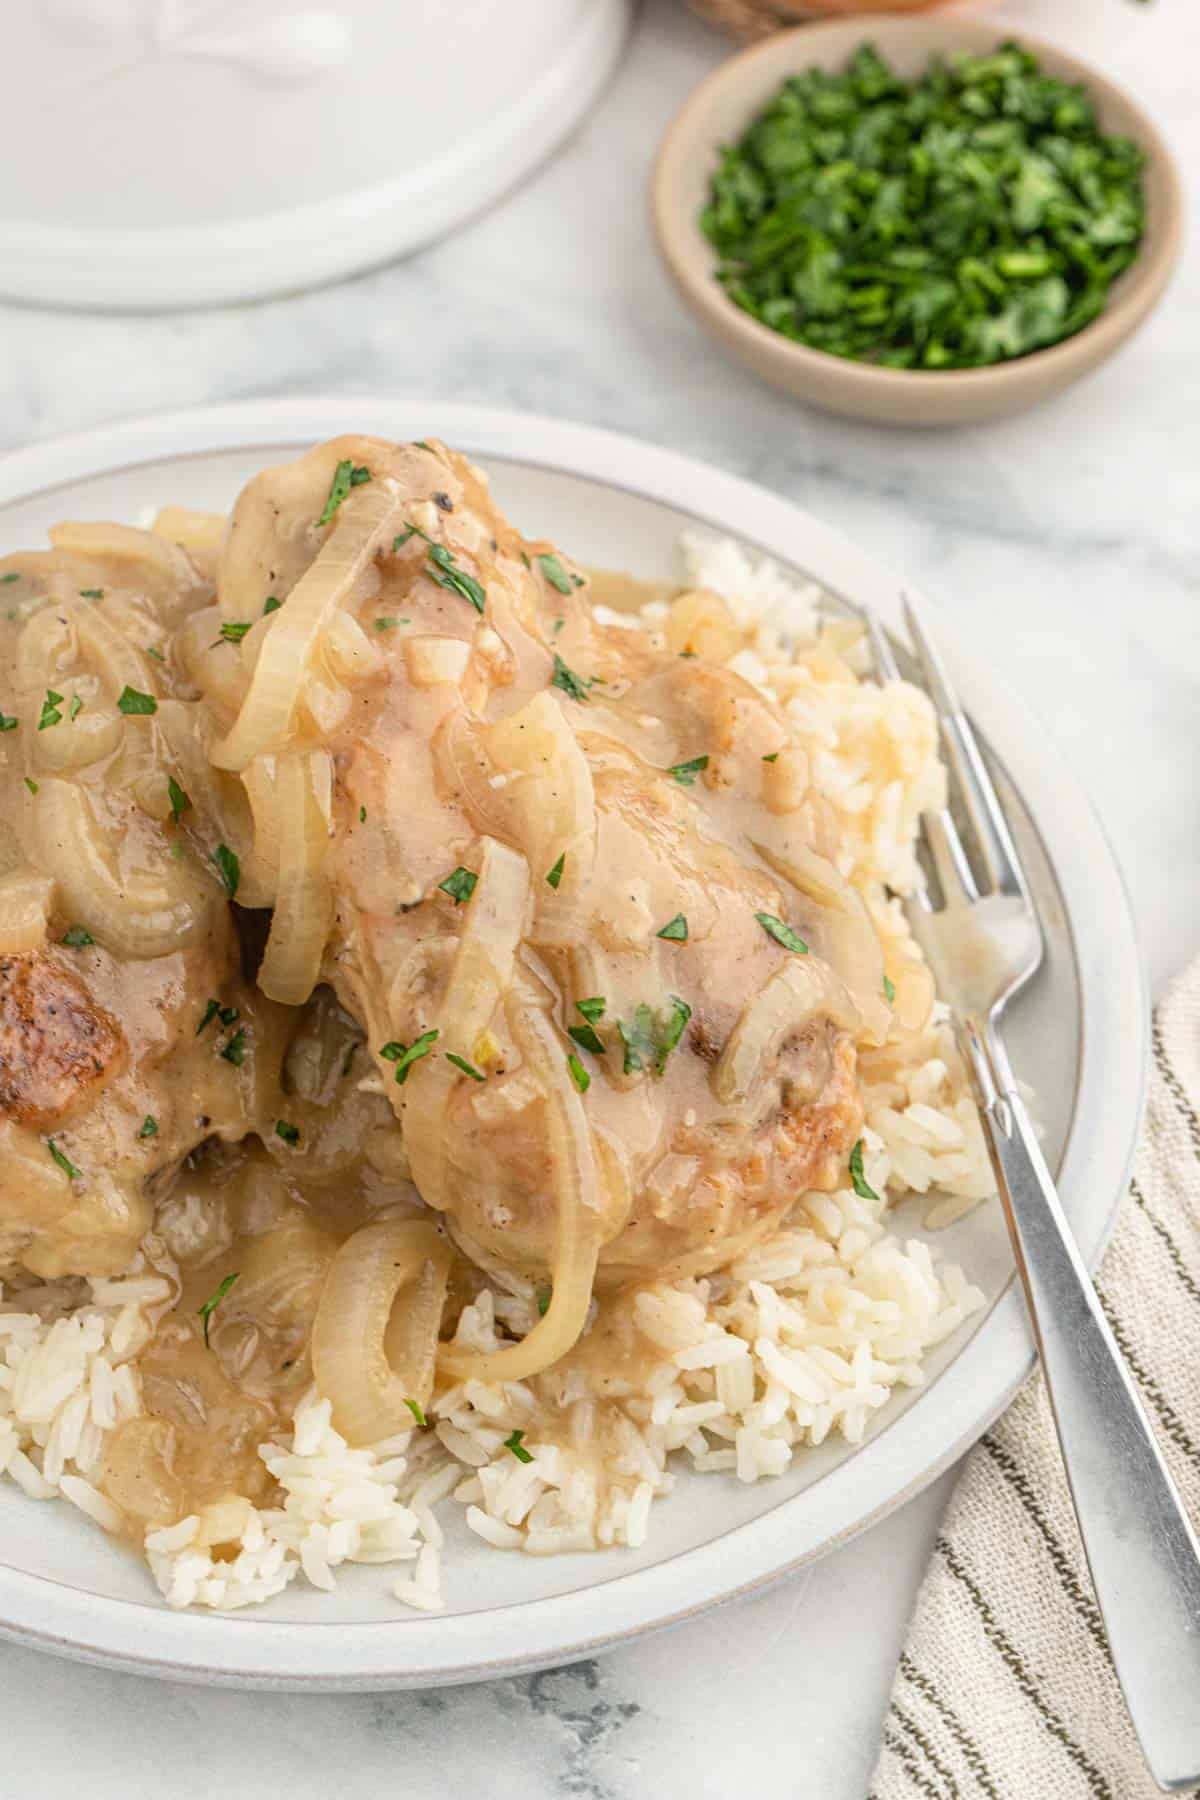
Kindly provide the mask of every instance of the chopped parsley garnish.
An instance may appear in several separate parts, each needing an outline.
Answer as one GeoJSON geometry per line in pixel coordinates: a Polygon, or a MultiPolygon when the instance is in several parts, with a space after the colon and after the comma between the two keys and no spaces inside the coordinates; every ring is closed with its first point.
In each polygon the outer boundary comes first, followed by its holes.
{"type": "Polygon", "coordinates": [[[590,697],[587,690],[593,685],[595,678],[582,678],[572,671],[556,652],[551,685],[559,688],[571,698],[579,702],[586,702],[590,697]]]}
{"type": "Polygon", "coordinates": [[[218,1016],[221,1024],[226,1027],[233,1023],[239,1016],[239,1009],[236,1007],[219,1007],[218,1016]]]}
{"type": "Polygon", "coordinates": [[[239,1027],[219,1052],[221,1057],[236,1067],[241,1067],[245,1059],[247,1044],[247,1035],[245,1027],[239,1027]]]}
{"type": "Polygon", "coordinates": [[[380,1053],[396,1063],[395,1078],[397,1084],[402,1085],[406,1082],[410,1070],[414,1063],[428,1055],[439,1036],[439,1032],[436,1028],[421,1034],[409,1047],[388,1045],[380,1053]],[[388,1053],[398,1049],[399,1054],[393,1057],[388,1053]]]}
{"type": "Polygon", "coordinates": [[[80,696],[77,694],[72,697],[68,711],[69,720],[73,723],[83,709],[84,703],[80,696]]]}
{"type": "Polygon", "coordinates": [[[406,1398],[404,1403],[411,1412],[417,1426],[423,1429],[428,1428],[428,1419],[419,1402],[411,1398],[406,1398]]]}
{"type": "Polygon", "coordinates": [[[36,796],[39,791],[39,784],[32,778],[27,776],[23,778],[24,784],[30,794],[36,796]]]}
{"type": "Polygon", "coordinates": [[[199,1036],[219,1013],[221,1009],[219,1001],[214,998],[209,998],[206,1004],[205,1010],[194,1034],[199,1036]]]}
{"type": "Polygon", "coordinates": [[[685,916],[681,913],[676,915],[656,933],[657,938],[671,941],[688,942],[688,924],[685,916]]]}
{"type": "Polygon", "coordinates": [[[577,1090],[582,1094],[586,1093],[591,1084],[591,1076],[574,1053],[568,1053],[567,1060],[568,1071],[577,1090]]]}
{"type": "Polygon", "coordinates": [[[454,1052],[445,1052],[446,1059],[463,1073],[476,1082],[484,1082],[486,1079],[485,1075],[466,1059],[454,1052]]]}
{"type": "Polygon", "coordinates": [[[277,1120],[275,1124],[275,1135],[290,1146],[294,1146],[299,1142],[300,1132],[298,1127],[284,1120],[277,1120]]]}
{"type": "Polygon", "coordinates": [[[62,715],[58,709],[63,699],[63,695],[48,687],[42,706],[37,729],[42,730],[60,723],[62,715]]]}
{"type": "Polygon", "coordinates": [[[553,1288],[544,1288],[537,1294],[537,1309],[540,1317],[544,1317],[548,1311],[552,1300],[553,1288]]]}
{"type": "Polygon", "coordinates": [[[64,934],[61,941],[65,945],[75,948],[87,947],[93,945],[95,940],[89,932],[82,925],[72,925],[64,934]]]}
{"type": "Polygon", "coordinates": [[[401,1043],[393,1040],[386,1043],[381,1047],[379,1054],[382,1058],[391,1062],[397,1062],[404,1053],[406,1047],[401,1043]]]}
{"type": "Polygon", "coordinates": [[[627,1075],[648,1070],[657,1076],[663,1075],[668,1057],[678,1044],[691,1015],[691,1008],[676,995],[669,996],[671,1009],[668,1016],[656,1015],[645,1002],[636,1008],[633,1019],[629,1024],[619,1020],[617,1027],[625,1049],[623,1071],[627,1075]]]}
{"type": "Polygon", "coordinates": [[[18,572],[9,572],[0,577],[0,585],[8,585],[14,583],[20,578],[18,572]]]}
{"type": "MultiPolygon", "coordinates": [[[[409,542],[413,536],[418,535],[419,528],[410,524],[405,530],[394,537],[392,545],[392,552],[396,553],[409,542]]],[[[424,537],[423,533],[419,534],[424,537]]]]}
{"type": "Polygon", "coordinates": [[[239,1278],[239,1272],[233,1272],[225,1277],[211,1296],[197,1311],[203,1323],[203,1334],[205,1346],[209,1348],[209,1333],[212,1314],[228,1294],[239,1278]]]}
{"type": "Polygon", "coordinates": [[[159,1127],[156,1119],[152,1115],[147,1114],[137,1134],[139,1141],[157,1136],[159,1127]]]}
{"type": "Polygon", "coordinates": [[[277,610],[282,606],[282,601],[277,597],[273,595],[267,597],[263,605],[262,612],[262,616],[267,616],[277,610]]]}
{"type": "Polygon", "coordinates": [[[19,721],[15,715],[6,715],[0,708],[0,733],[10,732],[18,729],[19,721]]]}
{"type": "Polygon", "coordinates": [[[157,700],[152,696],[141,692],[126,685],[118,698],[117,704],[119,711],[128,716],[152,716],[157,710],[157,700]]]}
{"type": "Polygon", "coordinates": [[[145,647],[145,653],[159,663],[164,663],[165,659],[161,651],[155,646],[149,645],[145,647]]]}
{"type": "Polygon", "coordinates": [[[173,817],[177,823],[183,812],[191,805],[189,796],[173,776],[168,776],[168,794],[173,817]]]}
{"type": "Polygon", "coordinates": [[[445,892],[454,902],[456,906],[470,899],[477,884],[479,875],[459,865],[450,875],[437,885],[440,891],[445,892]]]}
{"type": "Polygon", "coordinates": [[[771,330],[815,350],[877,366],[923,371],[992,365],[1066,339],[1103,312],[1112,282],[1137,258],[1144,231],[1143,149],[1131,139],[1104,132],[1087,89],[1046,73],[1030,51],[1010,40],[988,54],[935,57],[912,77],[894,70],[867,42],[836,72],[811,67],[786,79],[736,142],[722,149],[699,225],[717,251],[716,277],[732,303],[771,330]]]}
{"type": "Polygon", "coordinates": [[[662,1074],[668,1056],[676,1048],[691,1017],[691,1007],[675,995],[670,996],[671,1012],[663,1028],[660,1040],[659,1061],[656,1067],[656,1073],[662,1074]]]}
{"type": "Polygon", "coordinates": [[[240,643],[252,628],[253,621],[228,621],[221,624],[218,641],[240,643]]]}
{"type": "Polygon", "coordinates": [[[576,1008],[587,1023],[583,1026],[568,1026],[567,1031],[572,1040],[582,1048],[595,1055],[606,1054],[606,1047],[593,1027],[605,1014],[606,1001],[602,998],[593,997],[576,1002],[576,1008]]]}
{"type": "Polygon", "coordinates": [[[316,522],[318,526],[324,526],[332,519],[353,488],[371,481],[371,471],[365,466],[354,466],[349,458],[338,462],[324,509],[316,522]]]}
{"type": "Polygon", "coordinates": [[[886,974],[883,979],[883,989],[884,995],[889,1004],[894,1002],[896,994],[896,989],[894,983],[886,974]]]}
{"type": "Polygon", "coordinates": [[[707,768],[709,761],[708,755],[703,755],[669,767],[667,773],[681,785],[690,787],[694,784],[696,775],[707,768]]]}
{"type": "Polygon", "coordinates": [[[364,805],[360,805],[358,816],[360,823],[366,823],[367,811],[364,805]]]}
{"type": "Polygon", "coordinates": [[[93,589],[79,590],[80,596],[94,600],[102,599],[104,591],[102,587],[93,589]]]}
{"type": "Polygon", "coordinates": [[[779,750],[770,754],[763,756],[761,760],[765,763],[773,764],[777,761],[779,754],[779,750]]]}
{"type": "Polygon", "coordinates": [[[537,560],[548,582],[561,594],[569,596],[573,591],[571,583],[558,557],[550,552],[538,555],[537,560]]]}
{"type": "Polygon", "coordinates": [[[383,632],[395,628],[399,621],[396,616],[386,616],[376,618],[373,623],[373,628],[378,632],[383,632]]]}
{"type": "Polygon", "coordinates": [[[533,1462],[533,1456],[523,1445],[524,1431],[520,1429],[514,1429],[510,1436],[504,1442],[503,1447],[508,1450],[521,1462],[527,1464],[533,1462]]]}
{"type": "Polygon", "coordinates": [[[441,544],[433,543],[429,545],[426,573],[435,584],[464,598],[481,614],[485,612],[486,591],[475,578],[459,568],[451,551],[441,544]]]}
{"type": "Polygon", "coordinates": [[[880,1197],[866,1181],[863,1171],[863,1141],[861,1137],[855,1144],[850,1154],[848,1167],[854,1192],[860,1197],[878,1201],[880,1197]]]}
{"type": "Polygon", "coordinates": [[[789,951],[798,954],[808,954],[808,946],[791,928],[778,918],[765,912],[755,912],[755,918],[767,934],[789,951]]]}
{"type": "Polygon", "coordinates": [[[52,1158],[58,1167],[72,1180],[82,1179],[82,1172],[71,1162],[69,1158],[58,1146],[52,1136],[47,1141],[47,1146],[52,1158]]]}
{"type": "Polygon", "coordinates": [[[546,875],[546,882],[555,890],[559,889],[565,866],[565,851],[558,858],[553,866],[546,875]]]}
{"type": "Polygon", "coordinates": [[[222,842],[214,851],[212,859],[225,889],[231,900],[236,896],[240,881],[240,862],[238,856],[222,842]]]}

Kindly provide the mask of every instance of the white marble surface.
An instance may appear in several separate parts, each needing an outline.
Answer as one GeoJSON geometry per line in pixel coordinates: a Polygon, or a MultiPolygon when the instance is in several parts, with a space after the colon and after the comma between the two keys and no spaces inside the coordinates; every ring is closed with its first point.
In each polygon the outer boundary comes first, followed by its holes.
{"type": "MultiPolygon", "coordinates": [[[[892,434],[821,418],[761,389],[718,357],[676,307],[647,237],[643,191],[652,150],[671,111],[725,47],[672,0],[649,0],[621,76],[587,126],[550,167],[490,216],[416,259],[331,288],[260,307],[135,320],[0,308],[0,448],[126,414],[247,395],[326,390],[407,392],[482,400],[617,426],[694,452],[794,495],[864,541],[970,622],[1002,671],[1047,719],[1086,782],[1128,875],[1156,992],[1200,940],[1200,630],[1196,571],[1200,564],[1200,271],[1191,253],[1162,309],[1124,355],[1082,387],[1026,417],[971,433],[892,434]]],[[[0,1646],[4,1760],[0,1794],[60,1797],[94,1796],[322,1800],[386,1789],[416,1800],[467,1790],[498,1798],[761,1795],[761,1800],[862,1800],[892,1666],[947,1487],[945,1482],[881,1527],[771,1595],[570,1670],[438,1694],[307,1699],[149,1685],[0,1646]]],[[[1186,166],[1200,167],[1200,119],[1194,99],[1200,16],[1185,4],[1138,6],[1115,0],[1016,0],[1004,16],[1089,54],[1155,106],[1186,166]]]]}

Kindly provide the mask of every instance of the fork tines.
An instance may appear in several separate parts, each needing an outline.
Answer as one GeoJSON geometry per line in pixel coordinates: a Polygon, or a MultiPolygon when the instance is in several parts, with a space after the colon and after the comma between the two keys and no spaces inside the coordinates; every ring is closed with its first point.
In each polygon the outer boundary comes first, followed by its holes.
{"type": "MultiPolygon", "coordinates": [[[[981,891],[1029,900],[1028,884],[997,793],[981,753],[975,733],[960,704],[946,668],[914,603],[902,595],[903,612],[925,687],[937,714],[951,779],[975,839],[982,882],[977,882],[962,838],[948,807],[925,813],[921,823],[946,904],[975,904],[981,891]]],[[[876,673],[881,680],[897,680],[902,676],[890,642],[875,615],[868,612],[866,622],[876,673]]]]}

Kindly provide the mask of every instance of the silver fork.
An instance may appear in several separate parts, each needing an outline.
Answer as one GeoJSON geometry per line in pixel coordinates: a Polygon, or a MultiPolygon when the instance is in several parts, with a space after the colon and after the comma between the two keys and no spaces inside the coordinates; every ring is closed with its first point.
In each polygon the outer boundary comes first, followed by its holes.
{"type": "MultiPolygon", "coordinates": [[[[1045,1379],[1078,1523],[1118,1678],[1151,1774],[1161,1789],[1172,1792],[1200,1780],[1200,1550],[1072,1235],[1000,1037],[1004,1012],[1041,966],[1044,948],[1038,913],[1018,852],[975,736],[924,625],[906,599],[907,625],[939,723],[952,783],[974,840],[976,874],[949,809],[923,815],[922,828],[941,894],[921,892],[905,902],[910,924],[952,1009],[964,1060],[973,1082],[1045,1379]]],[[[887,638],[874,618],[867,619],[877,673],[886,680],[900,674],[887,638]]]]}

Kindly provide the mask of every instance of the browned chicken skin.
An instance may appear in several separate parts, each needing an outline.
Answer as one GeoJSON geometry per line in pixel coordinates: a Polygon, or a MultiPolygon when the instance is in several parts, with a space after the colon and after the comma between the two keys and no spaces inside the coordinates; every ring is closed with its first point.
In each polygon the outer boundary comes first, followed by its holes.
{"type": "Polygon", "coordinates": [[[188,951],[149,960],[120,960],[97,944],[78,950],[55,945],[33,954],[0,958],[0,1265],[16,1263],[45,1276],[117,1273],[128,1265],[151,1221],[156,1184],[210,1136],[236,1140],[248,1130],[279,1060],[270,1008],[245,988],[236,965],[232,933],[223,912],[213,935],[188,951]],[[227,1016],[236,1011],[245,1031],[245,1059],[237,1066],[220,1053],[233,1033],[215,1016],[199,1031],[209,997],[219,996],[227,1016]]]}
{"type": "Polygon", "coordinates": [[[127,1059],[127,1046],[117,1021],[93,1002],[84,983],[50,954],[42,952],[0,957],[0,1118],[12,1118],[37,1130],[51,1130],[83,1100],[118,1073],[127,1059]]]}

